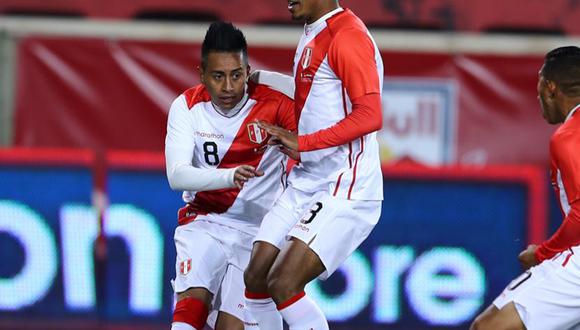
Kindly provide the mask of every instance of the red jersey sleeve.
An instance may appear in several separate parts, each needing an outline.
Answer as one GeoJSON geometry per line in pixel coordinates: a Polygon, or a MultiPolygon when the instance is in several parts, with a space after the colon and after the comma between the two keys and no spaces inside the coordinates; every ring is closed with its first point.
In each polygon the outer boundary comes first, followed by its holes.
{"type": "Polygon", "coordinates": [[[347,143],[367,134],[380,129],[382,126],[382,120],[381,101],[380,94],[368,94],[352,100],[353,106],[352,112],[342,120],[330,127],[311,134],[298,136],[298,151],[304,152],[337,146],[347,143]]]}
{"type": "Polygon", "coordinates": [[[346,29],[340,31],[333,39],[328,51],[328,61],[330,66],[341,81],[347,92],[350,99],[352,100],[367,94],[380,93],[380,85],[375,58],[375,48],[373,42],[364,30],[358,29],[346,29]]]}
{"type": "Polygon", "coordinates": [[[571,205],[571,209],[567,216],[564,220],[562,224],[550,239],[544,242],[536,249],[535,254],[536,259],[540,262],[551,258],[557,254],[573,246],[580,244],[580,200],[571,205]]]}
{"type": "Polygon", "coordinates": [[[559,171],[570,209],[562,224],[553,236],[539,246],[536,250],[535,254],[536,258],[539,262],[551,258],[559,252],[563,251],[573,246],[580,244],[580,151],[580,133],[573,129],[569,129],[557,133],[558,135],[553,138],[550,145],[551,151],[552,161],[556,166],[559,171]]]}
{"type": "Polygon", "coordinates": [[[298,137],[299,151],[309,151],[342,145],[377,130],[382,127],[382,113],[380,93],[380,84],[375,57],[375,46],[364,30],[354,29],[346,29],[339,32],[334,38],[329,48],[328,55],[329,64],[344,86],[352,105],[352,112],[336,124],[330,127],[308,135],[298,137]]]}

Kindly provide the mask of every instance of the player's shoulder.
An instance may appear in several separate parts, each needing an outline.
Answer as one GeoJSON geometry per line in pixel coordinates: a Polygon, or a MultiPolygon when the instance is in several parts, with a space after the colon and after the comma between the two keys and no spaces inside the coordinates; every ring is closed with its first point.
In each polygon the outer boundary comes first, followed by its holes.
{"type": "Polygon", "coordinates": [[[338,38],[367,37],[367,29],[365,25],[361,19],[357,16],[349,9],[344,9],[343,11],[331,17],[327,21],[327,27],[334,38],[338,38]]]}
{"type": "Polygon", "coordinates": [[[188,109],[192,109],[196,104],[203,103],[211,101],[211,97],[207,89],[203,84],[199,84],[184,91],[180,96],[183,96],[187,105],[188,109]]]}
{"type": "Polygon", "coordinates": [[[250,98],[256,100],[257,103],[264,102],[270,102],[274,101],[278,102],[289,101],[293,101],[283,93],[273,89],[266,85],[256,83],[252,82],[248,82],[248,94],[250,98]]]}

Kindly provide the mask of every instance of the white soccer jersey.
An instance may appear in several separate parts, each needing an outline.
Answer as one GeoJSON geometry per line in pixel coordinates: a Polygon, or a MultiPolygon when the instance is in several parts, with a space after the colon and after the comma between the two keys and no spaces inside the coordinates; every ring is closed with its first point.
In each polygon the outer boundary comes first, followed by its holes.
{"type": "Polygon", "coordinates": [[[251,165],[265,172],[264,176],[250,179],[241,190],[234,187],[207,191],[184,191],[183,198],[190,206],[188,217],[194,219],[204,219],[239,229],[253,235],[257,232],[262,218],[282,192],[285,184],[286,164],[284,155],[274,148],[263,148],[267,143],[268,135],[255,124],[255,120],[263,120],[291,130],[295,129],[295,114],[292,100],[280,93],[263,86],[250,83],[248,87],[248,99],[238,113],[231,117],[226,117],[215,110],[211,102],[211,98],[204,86],[200,85],[186,91],[173,102],[169,114],[166,141],[166,153],[168,172],[177,163],[182,162],[199,169],[231,169],[241,165],[251,165]]]}
{"type": "MultiPolygon", "coordinates": [[[[332,126],[347,116],[352,110],[350,100],[370,93],[382,93],[383,69],[382,59],[374,41],[361,21],[349,10],[339,8],[306,27],[297,49],[294,60],[295,94],[296,111],[299,116],[298,135],[310,134],[332,126]]],[[[376,131],[346,144],[335,147],[306,152],[301,152],[301,164],[294,168],[289,178],[290,184],[300,190],[308,192],[324,190],[339,198],[362,200],[383,200],[382,177],[376,131]]]]}

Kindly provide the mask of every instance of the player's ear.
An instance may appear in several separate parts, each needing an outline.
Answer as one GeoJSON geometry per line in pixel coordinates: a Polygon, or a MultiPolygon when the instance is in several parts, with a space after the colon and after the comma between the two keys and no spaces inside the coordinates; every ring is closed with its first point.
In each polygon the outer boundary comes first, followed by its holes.
{"type": "Polygon", "coordinates": [[[546,80],[545,82],[547,90],[548,91],[550,96],[553,97],[556,95],[559,89],[557,84],[554,81],[550,80],[546,80]]]}
{"type": "Polygon", "coordinates": [[[205,73],[203,68],[203,64],[202,66],[197,66],[196,69],[198,71],[200,78],[200,80],[203,84],[204,82],[204,73],[205,73]]]}

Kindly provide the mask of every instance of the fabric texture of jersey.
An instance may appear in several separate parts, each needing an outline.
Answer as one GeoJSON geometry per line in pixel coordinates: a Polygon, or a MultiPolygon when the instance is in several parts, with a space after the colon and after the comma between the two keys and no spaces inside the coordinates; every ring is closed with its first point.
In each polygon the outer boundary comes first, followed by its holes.
{"type": "MultiPolygon", "coordinates": [[[[298,131],[300,136],[314,133],[332,126],[336,124],[352,112],[351,101],[365,95],[382,93],[383,65],[377,46],[360,19],[347,9],[339,8],[311,25],[307,25],[297,48],[294,60],[295,96],[296,114],[299,118],[298,131]]],[[[324,190],[339,198],[361,200],[383,200],[382,178],[376,131],[343,145],[313,151],[301,152],[301,162],[290,174],[289,183],[297,189],[304,191],[315,191],[324,190]]]]}
{"type": "Polygon", "coordinates": [[[580,199],[580,104],[570,113],[565,123],[561,125],[553,135],[550,142],[551,168],[551,181],[559,198],[561,208],[564,215],[568,214],[572,204],[580,199]]]}
{"type": "MultiPolygon", "coordinates": [[[[285,156],[273,147],[266,148],[268,136],[265,130],[259,128],[255,122],[257,120],[267,121],[290,130],[296,130],[294,107],[292,100],[284,95],[265,86],[248,83],[248,98],[244,106],[233,117],[225,117],[214,109],[209,93],[202,84],[186,91],[173,102],[169,114],[165,153],[171,155],[171,159],[202,169],[231,169],[241,165],[251,165],[265,172],[264,176],[254,178],[248,181],[241,190],[235,187],[208,191],[184,191],[183,200],[189,204],[192,218],[202,218],[229,226],[251,234],[255,234],[263,217],[283,190],[285,183],[286,167],[285,156]]],[[[174,164],[167,164],[168,168],[174,164]]]]}
{"type": "Polygon", "coordinates": [[[562,224],[555,234],[537,248],[535,252],[536,260],[541,261],[551,258],[557,253],[580,244],[580,110],[580,104],[568,114],[565,121],[552,136],[550,143],[551,167],[551,181],[559,201],[564,219],[562,224]]]}

